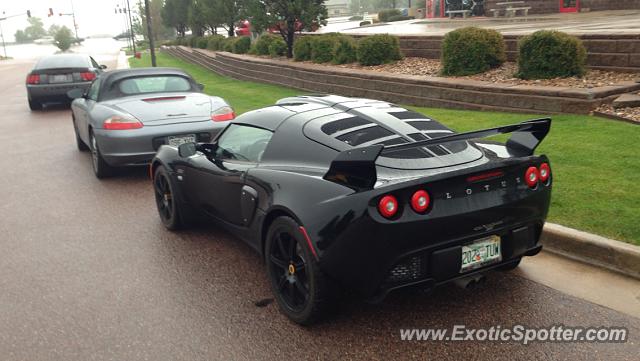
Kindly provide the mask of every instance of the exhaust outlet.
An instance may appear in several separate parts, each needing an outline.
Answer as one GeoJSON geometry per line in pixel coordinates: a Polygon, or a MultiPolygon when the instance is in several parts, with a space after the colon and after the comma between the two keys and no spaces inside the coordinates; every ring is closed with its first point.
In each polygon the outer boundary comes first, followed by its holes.
{"type": "Polygon", "coordinates": [[[484,274],[476,274],[476,275],[459,278],[453,281],[455,285],[463,289],[472,289],[479,285],[483,284],[484,283],[486,278],[484,274]]]}

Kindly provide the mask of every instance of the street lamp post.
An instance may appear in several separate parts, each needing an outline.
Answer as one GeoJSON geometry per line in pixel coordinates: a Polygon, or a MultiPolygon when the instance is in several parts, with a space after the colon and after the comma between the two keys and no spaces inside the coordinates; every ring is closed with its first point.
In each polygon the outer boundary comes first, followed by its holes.
{"type": "Polygon", "coordinates": [[[152,66],[156,68],[156,58],[155,53],[154,40],[151,23],[152,21],[151,17],[150,12],[149,0],[145,0],[145,11],[147,30],[148,37],[151,57],[152,66]]]}
{"type": "Polygon", "coordinates": [[[133,47],[133,52],[135,56],[136,51],[135,36],[131,14],[131,8],[130,10],[129,0],[126,0],[127,7],[128,17],[130,28],[130,32],[131,40],[133,47]]]}
{"type": "MultiPolygon", "coordinates": [[[[7,58],[7,53],[6,48],[5,41],[1,24],[1,21],[7,19],[3,17],[4,18],[0,18],[0,36],[2,40],[2,44],[4,52],[4,57],[7,58]]],[[[4,11],[3,14],[4,16],[4,11]]]]}

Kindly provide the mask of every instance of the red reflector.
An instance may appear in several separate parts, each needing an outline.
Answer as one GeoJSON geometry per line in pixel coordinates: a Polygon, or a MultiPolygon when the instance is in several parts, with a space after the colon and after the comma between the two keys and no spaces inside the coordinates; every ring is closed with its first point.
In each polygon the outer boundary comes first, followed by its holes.
{"type": "Polygon", "coordinates": [[[501,177],[505,174],[504,173],[503,171],[492,171],[494,172],[490,172],[477,175],[471,176],[467,178],[467,182],[473,182],[480,181],[493,178],[501,177]]]}
{"type": "Polygon", "coordinates": [[[411,199],[411,205],[412,209],[418,213],[424,213],[428,208],[430,204],[430,197],[428,193],[424,190],[417,190],[413,195],[411,199]]]}
{"type": "Polygon", "coordinates": [[[550,168],[548,164],[549,163],[542,163],[539,168],[539,177],[541,182],[545,182],[549,179],[550,173],[550,168]]]}
{"type": "Polygon", "coordinates": [[[143,99],[143,101],[148,102],[158,101],[173,100],[177,100],[184,99],[187,97],[183,96],[172,96],[168,97],[161,97],[147,98],[143,99]]]}
{"type": "Polygon", "coordinates": [[[32,74],[28,75],[26,80],[27,84],[39,84],[40,82],[40,75],[38,74],[32,74]]]}
{"type": "Polygon", "coordinates": [[[530,188],[534,188],[536,186],[539,179],[538,169],[537,168],[532,166],[528,168],[525,174],[525,180],[527,184],[530,188]]]}
{"type": "Polygon", "coordinates": [[[92,81],[96,78],[96,74],[92,72],[84,72],[80,73],[82,80],[87,81],[92,81]]]}
{"type": "Polygon", "coordinates": [[[391,218],[397,213],[398,209],[398,203],[395,197],[391,195],[386,195],[380,199],[378,205],[378,209],[381,215],[386,218],[391,218]]]}
{"type": "Polygon", "coordinates": [[[212,115],[212,120],[217,122],[218,121],[226,121],[233,120],[235,117],[235,113],[233,112],[229,112],[231,113],[220,114],[216,114],[212,115]]]}

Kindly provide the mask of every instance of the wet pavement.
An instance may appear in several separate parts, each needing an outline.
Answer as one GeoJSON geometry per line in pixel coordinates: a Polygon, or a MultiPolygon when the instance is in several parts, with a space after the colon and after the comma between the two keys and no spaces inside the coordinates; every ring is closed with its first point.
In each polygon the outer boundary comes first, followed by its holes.
{"type": "Polygon", "coordinates": [[[634,10],[618,10],[616,11],[602,11],[594,12],[539,15],[531,15],[526,18],[518,17],[508,19],[488,17],[474,17],[466,19],[459,18],[451,19],[420,19],[382,24],[373,26],[359,27],[359,21],[346,21],[342,18],[333,20],[326,26],[322,28],[320,32],[341,32],[355,34],[363,34],[386,33],[400,35],[443,35],[452,30],[467,26],[475,26],[496,29],[502,33],[515,35],[528,34],[541,29],[549,29],[558,30],[574,34],[593,34],[597,35],[610,34],[640,34],[640,11],[634,10]]]}
{"type": "MultiPolygon", "coordinates": [[[[174,233],[164,230],[157,216],[146,168],[121,171],[117,177],[100,181],[92,175],[89,154],[76,151],[69,109],[57,106],[42,112],[29,112],[23,81],[32,61],[0,62],[0,258],[0,360],[177,360],[380,359],[503,360],[526,359],[549,360],[637,360],[640,347],[640,319],[577,297],[528,278],[527,274],[536,270],[525,263],[523,272],[490,274],[485,284],[471,291],[448,286],[430,293],[404,292],[392,295],[380,305],[369,305],[353,299],[344,300],[337,314],[328,321],[310,328],[297,327],[280,314],[272,300],[261,260],[249,247],[214,226],[174,233]],[[525,346],[516,343],[470,342],[400,341],[400,328],[446,328],[460,324],[475,327],[522,325],[544,327],[555,325],[627,327],[631,339],[625,344],[559,343],[536,343],[525,346]]],[[[115,65],[116,53],[105,50],[97,56],[111,68],[115,65]]],[[[596,285],[604,295],[608,286],[596,285]]]]}

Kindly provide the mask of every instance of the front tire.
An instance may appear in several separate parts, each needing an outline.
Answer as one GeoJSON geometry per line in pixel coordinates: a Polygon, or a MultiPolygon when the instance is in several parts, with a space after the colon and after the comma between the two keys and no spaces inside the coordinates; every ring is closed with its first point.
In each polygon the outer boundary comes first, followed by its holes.
{"type": "Polygon", "coordinates": [[[334,305],[335,292],[333,283],[322,273],[317,262],[300,230],[300,226],[292,218],[283,216],[278,218],[271,224],[267,236],[265,248],[266,267],[272,290],[281,311],[291,320],[302,325],[310,325],[325,317],[334,305]]]}
{"type": "Polygon", "coordinates": [[[155,171],[153,181],[155,197],[158,213],[163,224],[166,228],[173,231],[183,228],[184,226],[180,212],[180,208],[178,205],[180,201],[179,197],[168,173],[163,166],[159,166],[155,171]]]}
{"type": "Polygon", "coordinates": [[[95,137],[93,133],[94,132],[90,132],[90,147],[92,158],[92,167],[97,178],[101,179],[106,178],[112,175],[113,169],[103,158],[101,154],[95,137]]]}
{"type": "Polygon", "coordinates": [[[29,107],[31,111],[38,111],[42,110],[42,103],[41,103],[38,101],[32,99],[28,99],[28,101],[29,107]]]}

